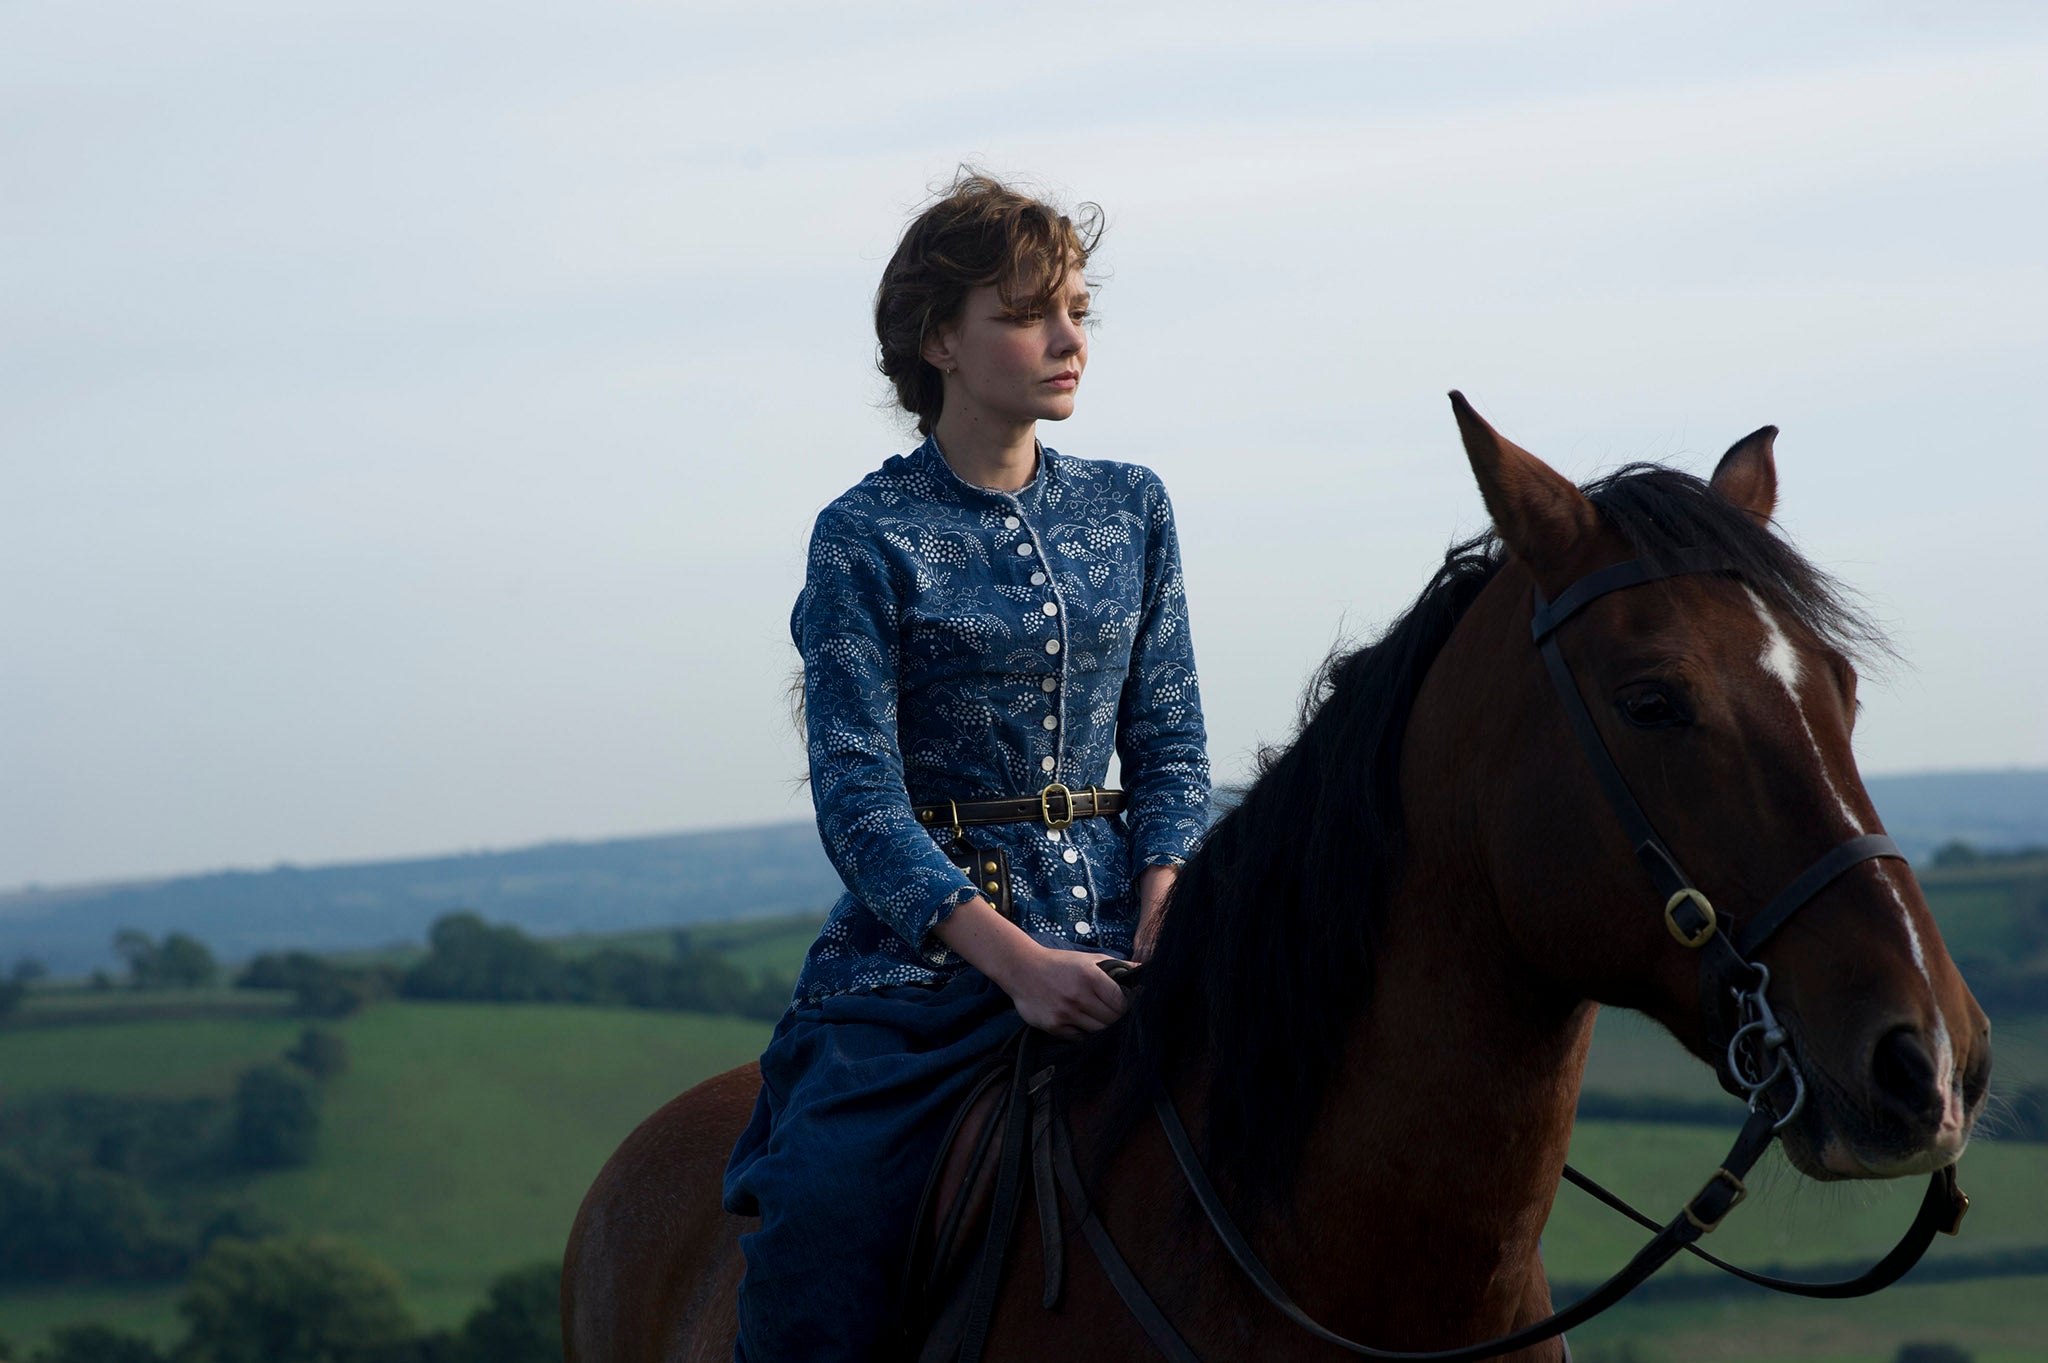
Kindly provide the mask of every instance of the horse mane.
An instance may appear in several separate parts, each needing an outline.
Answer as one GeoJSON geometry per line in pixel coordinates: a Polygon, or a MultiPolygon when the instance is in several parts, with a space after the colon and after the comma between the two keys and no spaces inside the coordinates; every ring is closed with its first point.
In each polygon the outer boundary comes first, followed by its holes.
{"type": "MultiPolygon", "coordinates": [[[[1332,650],[1304,693],[1296,735],[1284,748],[1261,750],[1254,779],[1239,803],[1216,821],[1179,875],[1162,930],[1125,1023],[1104,1031],[1092,1049],[1127,1078],[1148,1062],[1173,1075],[1198,1065],[1207,1080],[1206,1158],[1212,1171],[1254,1207],[1282,1208],[1353,1019],[1370,997],[1375,940],[1384,905],[1402,870],[1404,843],[1398,775],[1408,720],[1424,677],[1462,617],[1507,561],[1504,546],[1491,531],[1452,546],[1420,595],[1377,639],[1358,648],[1332,650]]],[[[1631,464],[1581,489],[1638,556],[1655,564],[1686,548],[1716,550],[1759,597],[1847,655],[1861,655],[1884,644],[1841,588],[1781,537],[1712,491],[1703,479],[1655,464],[1631,464]]],[[[1114,1149],[1145,1109],[1142,1084],[1116,1085],[1099,1153],[1114,1149]]]]}

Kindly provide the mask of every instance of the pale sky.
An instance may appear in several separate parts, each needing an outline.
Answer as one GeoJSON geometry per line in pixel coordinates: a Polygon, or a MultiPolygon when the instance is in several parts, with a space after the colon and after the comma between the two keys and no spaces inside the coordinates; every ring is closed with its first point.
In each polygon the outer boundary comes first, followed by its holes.
{"type": "Polygon", "coordinates": [[[1254,745],[1286,737],[1303,679],[1340,633],[1370,633],[1413,598],[1446,542],[1483,524],[1443,391],[1460,386],[1504,432],[1579,480],[1639,457],[1704,471],[1732,439],[1777,423],[1784,527],[1867,597],[1910,665],[1866,690],[1858,748],[1866,771],[2045,764],[2048,279],[2048,8],[2033,4],[1383,3],[1046,7],[952,4],[108,3],[19,0],[0,9],[0,617],[0,885],[458,850],[809,816],[782,688],[795,660],[786,628],[814,512],[911,438],[872,368],[871,291],[906,217],[963,160],[1107,210],[1099,327],[1075,418],[1039,434],[1064,453],[1150,464],[1175,496],[1217,776],[1242,776],[1254,745]]]}

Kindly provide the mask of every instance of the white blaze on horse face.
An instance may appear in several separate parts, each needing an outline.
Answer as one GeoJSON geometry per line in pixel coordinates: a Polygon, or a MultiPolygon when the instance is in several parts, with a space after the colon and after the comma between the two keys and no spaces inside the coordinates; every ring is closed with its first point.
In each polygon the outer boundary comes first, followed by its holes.
{"type": "MultiPolygon", "coordinates": [[[[1953,1042],[1937,998],[1933,1011],[1936,1082],[1943,1099],[1943,1111],[1935,1142],[1943,1148],[1959,1151],[1962,1143],[1964,1112],[1955,1070],[1953,1042]]],[[[1927,984],[1930,994],[1934,994],[1934,986],[1926,961],[1922,941],[1906,899],[1897,882],[1892,868],[1879,862],[1877,866],[1880,880],[1890,894],[1905,925],[1913,961],[1927,984]]]]}
{"type": "MultiPolygon", "coordinates": [[[[1822,779],[1853,836],[1862,834],[1860,822],[1835,783],[1804,710],[1799,689],[1806,673],[1801,658],[1767,604],[1751,587],[1743,587],[1765,631],[1765,643],[1757,659],[1763,671],[1784,686],[1822,779]]],[[[1932,1011],[1937,1084],[1943,1096],[1943,1112],[1937,1143],[1947,1147],[1961,1140],[1963,1112],[1955,1073],[1953,1044],[1928,968],[1922,941],[1908,904],[1889,868],[1878,862],[1877,873],[1895,903],[1905,930],[1911,956],[1936,1004],[1932,1011]]]]}
{"type": "MultiPolygon", "coordinates": [[[[1784,687],[1823,781],[1853,835],[1862,834],[1860,822],[1836,784],[1806,716],[1800,694],[1800,686],[1804,678],[1804,667],[1797,651],[1765,602],[1753,589],[1745,585],[1745,590],[1765,631],[1765,643],[1758,660],[1762,669],[1784,687]]],[[[1916,960],[1919,953],[1915,938],[1916,960]]]]}

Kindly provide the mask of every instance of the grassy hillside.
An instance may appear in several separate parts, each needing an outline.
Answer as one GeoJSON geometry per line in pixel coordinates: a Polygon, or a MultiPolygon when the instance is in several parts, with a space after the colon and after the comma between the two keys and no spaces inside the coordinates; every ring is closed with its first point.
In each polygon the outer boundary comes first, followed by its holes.
{"type": "MultiPolygon", "coordinates": [[[[758,1052],[766,1026],[729,1019],[576,1007],[389,1003],[339,1025],[351,1048],[352,1068],[330,1087],[320,1155],[314,1167],[246,1180],[246,1191],[289,1226],[351,1238],[400,1271],[416,1310],[429,1322],[453,1323],[499,1270],[556,1256],[578,1200],[600,1163],[632,1125],[677,1090],[758,1052]]],[[[0,1032],[1,1095],[58,1086],[171,1095],[223,1091],[240,1069],[276,1055],[297,1033],[294,1019],[156,1021],[0,1032]]],[[[1810,1263],[1881,1251],[1910,1217],[1913,1188],[1810,1185],[1774,1160],[1753,1199],[1716,1235],[1717,1247],[1751,1260],[1810,1263]]],[[[1690,1192],[1722,1152],[1726,1135],[1711,1129],[1586,1122],[1574,1142],[1574,1162],[1650,1209],[1668,1209],[1690,1192]]],[[[1933,1257],[2048,1241],[2037,1218],[2048,1201],[2048,1150],[1983,1142],[1965,1159],[1966,1184],[1978,1201],[1964,1239],[1938,1244],[1933,1257]]],[[[1618,1013],[1603,1016],[1591,1070],[1596,1083],[1690,1096],[1714,1091],[1705,1070],[1642,1020],[1618,1013]]],[[[95,1288],[0,1295],[0,1332],[32,1339],[53,1325],[92,1316],[170,1333],[175,1291],[109,1292],[95,1288]]],[[[1564,1190],[1546,1233],[1547,1263],[1557,1281],[1584,1282],[1605,1275],[1639,1244],[1638,1233],[1578,1193],[1564,1190]]],[[[1590,1338],[1676,1333],[1781,1307],[1739,1302],[1657,1304],[1590,1338]]],[[[1801,1306],[1804,1337],[1835,1340],[1837,1320],[1878,1331],[1897,1314],[1887,1307],[1801,1306]]],[[[2009,1040],[2015,1065],[2036,1074],[2048,1053],[2048,1021],[2020,1027],[2009,1040]]],[[[2016,1280],[1911,1288],[1925,1303],[1959,1302],[1986,1288],[2018,1290],[2016,1280]]],[[[1941,1320],[1963,1320],[1960,1306],[1925,1306],[1941,1320]]]]}
{"type": "MultiPolygon", "coordinates": [[[[767,1038],[767,1025],[729,1018],[574,1007],[390,1003],[336,1025],[351,1047],[351,1068],[328,1089],[318,1160],[309,1168],[245,1179],[241,1184],[261,1207],[290,1228],[351,1239],[400,1272],[415,1311],[429,1324],[451,1324],[475,1306],[490,1278],[507,1269],[559,1256],[574,1211],[598,1167],[635,1123],[669,1097],[708,1075],[755,1058],[767,1038]]],[[[0,1031],[0,1096],[51,1087],[171,1094],[225,1091],[242,1068],[273,1057],[291,1043],[302,1023],[280,1020],[195,1020],[0,1031]]],[[[0,1294],[0,1333],[29,1340],[55,1325],[86,1318],[120,1320],[169,1336],[175,1291],[15,1290],[0,1294]]]]}
{"type": "Polygon", "coordinates": [[[1594,1363],[1604,1349],[1631,1342],[1641,1363],[1705,1363],[1709,1360],[1778,1363],[1891,1363],[1902,1342],[1941,1341],[1965,1345],[1977,1363],[2039,1363],[2044,1356],[2044,1322],[2048,1316],[2048,1277],[2017,1277],[1933,1285],[1901,1284],[1862,1300],[1819,1303],[1761,1294],[1736,1300],[1622,1305],[1570,1335],[1581,1363],[1594,1363]]]}
{"type": "Polygon", "coordinates": [[[109,885],[0,891],[0,962],[33,955],[61,975],[116,965],[108,946],[116,929],[132,926],[155,935],[174,929],[194,934],[228,960],[270,950],[364,951],[422,939],[436,916],[465,907],[536,934],[563,935],[590,929],[648,928],[825,910],[842,890],[809,820],[688,834],[549,844],[519,849],[392,861],[212,873],[109,885]]]}
{"type": "MultiPolygon", "coordinates": [[[[502,1270],[555,1257],[589,1178],[632,1125],[670,1096],[711,1073],[753,1058],[768,1035],[766,1024],[684,1014],[569,1006],[384,1003],[335,1026],[350,1044],[352,1068],[329,1084],[319,1156],[309,1168],[241,1179],[236,1186],[289,1229],[343,1236],[395,1267],[423,1321],[450,1325],[474,1306],[486,1283],[502,1270]]],[[[2048,1323],[2048,1277],[1903,1286],[1866,1303],[1801,1303],[1745,1296],[1632,1305],[1574,1337],[1585,1347],[1635,1341],[1644,1359],[1888,1359],[1902,1338],[1943,1338],[1971,1344],[1981,1363],[2039,1357],[2038,1338],[2048,1323]]],[[[35,996],[25,1025],[0,1026],[0,1099],[53,1088],[175,1095],[227,1092],[239,1072],[286,1049],[304,1023],[280,1012],[200,1017],[232,992],[112,993],[35,996]]],[[[1881,1253],[1909,1219],[1918,1186],[1811,1185],[1773,1159],[1756,1182],[1758,1191],[1716,1236],[1716,1248],[1746,1261],[1812,1264],[1881,1253]]],[[[1575,1137],[1573,1161],[1651,1211],[1667,1212],[1698,1186],[1726,1146],[1725,1129],[1587,1120],[1575,1137]]],[[[1972,1147],[1962,1171],[1976,1204],[1961,1240],[1937,1242],[1929,1261],[2048,1244],[2048,1147],[1985,1141],[1972,1147]]],[[[1644,1019],[1613,1011],[1600,1018],[1587,1089],[1734,1106],[1700,1064],[1644,1019]]],[[[85,1288],[0,1292],[0,1333],[31,1343],[57,1325],[90,1318],[171,1337],[176,1287],[140,1290],[85,1288]]],[[[1572,1189],[1563,1189],[1545,1235],[1547,1265],[1559,1283],[1587,1283],[1609,1273],[1641,1243],[1637,1231],[1572,1189]]],[[[1928,893],[1948,933],[1988,955],[2009,927],[2018,869],[1928,873],[1928,893]]],[[[819,921],[809,915],[692,928],[696,940],[750,967],[793,972],[819,921]]],[[[2000,1083],[2048,1083],[2048,1016],[1995,1019],[2000,1083]]],[[[565,953],[626,946],[666,955],[671,928],[560,939],[565,953]]],[[[263,995],[248,1002],[272,1010],[283,1000],[263,995]]]]}

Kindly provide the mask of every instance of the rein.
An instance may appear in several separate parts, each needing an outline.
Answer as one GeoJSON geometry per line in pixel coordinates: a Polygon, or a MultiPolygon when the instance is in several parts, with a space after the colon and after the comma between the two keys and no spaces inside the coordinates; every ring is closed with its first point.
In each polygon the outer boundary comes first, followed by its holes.
{"type": "MultiPolygon", "coordinates": [[[[1766,998],[1771,972],[1753,956],[1772,933],[1843,873],[1872,858],[1905,859],[1890,838],[1878,833],[1852,838],[1823,854],[1745,924],[1715,910],[1658,835],[1611,757],[1557,643],[1557,630],[1583,607],[1612,592],[1675,576],[1735,571],[1723,558],[1695,551],[1676,555],[1667,568],[1631,560],[1587,574],[1549,603],[1537,593],[1531,631],[1583,752],[1659,898],[1666,927],[1682,946],[1700,953],[1701,995],[1709,1039],[1721,1053],[1716,1075],[1731,1094],[1748,1097],[1749,1115],[1720,1166],[1675,1216],[1660,1224],[1567,1164],[1564,1178],[1656,1234],[1622,1269],[1577,1302],[1511,1334],[1461,1348],[1429,1352],[1385,1351],[1347,1339],[1316,1322],[1288,1296],[1238,1228],[1205,1170],[1155,1065],[1144,1064],[1154,1110],[1185,1179],[1225,1249],[1252,1284],[1293,1324],[1325,1343],[1368,1358],[1459,1363],[1488,1358],[1553,1338],[1610,1308],[1681,1252],[1687,1252],[1746,1281],[1783,1293],[1826,1299],[1867,1295],[1894,1283],[1918,1262],[1937,1233],[1956,1234],[1968,1205],[1951,1164],[1933,1174],[1913,1222],[1895,1247],[1863,1275],[1830,1283],[1789,1280],[1744,1270],[1697,1247],[1747,1193],[1744,1178],[1776,1137],[1803,1109],[1807,1089],[1784,1030],[1766,998]],[[1774,1110],[1768,1094],[1790,1083],[1782,1112],[1774,1110]]],[[[1049,1129],[1053,1171],[1110,1283],[1159,1351],[1175,1363],[1201,1363],[1151,1298],[1096,1218],[1074,1160],[1063,1112],[1049,1129]]],[[[1129,987],[1138,968],[1117,964],[1112,973],[1129,987]]]]}

